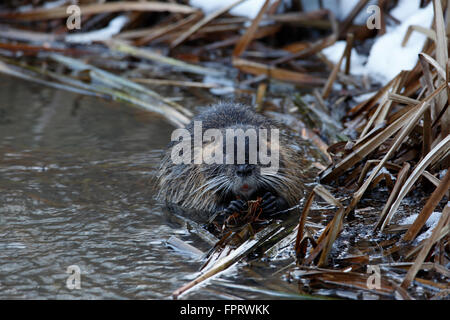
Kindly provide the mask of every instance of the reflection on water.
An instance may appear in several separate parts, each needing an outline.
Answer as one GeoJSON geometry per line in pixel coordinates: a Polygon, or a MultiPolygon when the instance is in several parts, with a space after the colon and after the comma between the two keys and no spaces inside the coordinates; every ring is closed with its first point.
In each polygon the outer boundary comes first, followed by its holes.
{"type": "Polygon", "coordinates": [[[164,241],[172,235],[184,236],[187,231],[167,222],[161,210],[153,201],[152,179],[154,175],[160,151],[167,143],[173,128],[159,117],[116,103],[89,98],[51,89],[6,77],[0,77],[0,298],[137,298],[144,299],[165,298],[186,281],[185,277],[196,270],[197,264],[167,248],[164,241]],[[78,265],[81,269],[81,290],[69,290],[66,286],[67,266],[78,265]]]}

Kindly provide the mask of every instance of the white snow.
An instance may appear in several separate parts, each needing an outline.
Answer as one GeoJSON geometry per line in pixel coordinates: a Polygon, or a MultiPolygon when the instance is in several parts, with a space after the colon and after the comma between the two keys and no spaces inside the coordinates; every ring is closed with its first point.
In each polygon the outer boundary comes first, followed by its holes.
{"type": "MultiPolygon", "coordinates": [[[[359,1],[360,0],[323,0],[323,7],[333,12],[338,20],[344,20],[359,1]]],[[[247,0],[242,3],[234,7],[230,11],[230,13],[237,16],[243,16],[252,19],[257,15],[265,0],[247,0]]],[[[206,14],[209,14],[231,4],[237,0],[190,0],[189,4],[194,7],[199,8],[206,14]]],[[[319,8],[319,0],[301,0],[304,11],[308,12],[320,9],[319,8]]],[[[355,19],[355,24],[365,24],[367,19],[371,15],[364,10],[363,9],[355,19]]],[[[377,3],[377,0],[370,0],[367,6],[377,3]]],[[[284,0],[284,3],[290,3],[290,0],[284,0]]]]}
{"type": "Polygon", "coordinates": [[[204,76],[203,83],[210,84],[217,84],[221,86],[223,87],[209,89],[211,90],[210,91],[210,92],[216,95],[226,95],[234,92],[234,83],[232,80],[221,77],[217,77],[210,75],[204,76]]]}
{"type": "Polygon", "coordinates": [[[399,221],[399,225],[409,225],[413,223],[414,223],[414,222],[418,216],[418,214],[413,214],[399,221]]]}
{"type": "MultiPolygon", "coordinates": [[[[351,64],[350,73],[354,75],[363,75],[366,73],[364,64],[365,64],[368,58],[358,54],[356,50],[352,48],[351,55],[351,64]]],[[[345,49],[346,41],[338,41],[330,47],[325,48],[322,52],[327,58],[327,59],[336,64],[341,57],[345,49]]],[[[345,69],[345,58],[341,66],[341,69],[345,69]]]]}
{"type": "MultiPolygon", "coordinates": [[[[383,174],[386,174],[390,176],[391,180],[396,180],[396,177],[391,174],[385,167],[382,167],[378,172],[375,178],[383,174]]],[[[366,177],[369,177],[373,172],[374,168],[367,172],[366,177]]]]}
{"type": "Polygon", "coordinates": [[[441,213],[439,212],[433,212],[430,216],[426,223],[426,225],[429,229],[425,232],[417,237],[416,241],[419,242],[428,238],[431,236],[434,229],[438,223],[439,220],[441,216],[441,213]]]}
{"type": "MultiPolygon", "coordinates": [[[[402,70],[410,70],[415,66],[426,39],[425,35],[414,31],[405,47],[400,47],[409,26],[414,25],[430,28],[434,16],[432,1],[426,8],[420,8],[420,0],[399,0],[398,5],[391,10],[390,14],[402,22],[399,26],[392,23],[386,26],[386,33],[378,37],[372,47],[368,57],[360,55],[353,48],[351,59],[351,74],[359,76],[368,76],[384,85],[391,80],[402,70]]],[[[343,21],[360,0],[323,0],[323,6],[333,12],[338,20],[343,21]]],[[[247,17],[253,19],[257,14],[266,0],[247,0],[230,10],[230,14],[247,17]]],[[[202,10],[207,14],[214,12],[234,2],[236,0],[190,0],[189,4],[202,10]]],[[[322,51],[329,60],[335,63],[340,59],[345,47],[345,41],[340,41],[322,51]]],[[[355,24],[365,25],[368,17],[374,12],[367,12],[368,6],[379,3],[377,0],[370,0],[366,6],[355,19],[355,24]]],[[[319,0],[301,0],[305,11],[311,11],[319,9],[319,0]]],[[[284,0],[283,4],[287,4],[291,0],[284,0]]]]}
{"type": "MultiPolygon", "coordinates": [[[[386,26],[386,33],[378,38],[372,47],[368,57],[360,55],[352,48],[351,63],[351,74],[359,76],[368,76],[384,85],[395,77],[401,70],[411,70],[416,64],[418,60],[418,55],[421,51],[426,40],[426,36],[417,32],[413,33],[405,47],[400,47],[409,25],[417,25],[430,28],[433,18],[433,6],[431,2],[426,8],[419,9],[420,0],[400,0],[398,5],[389,12],[402,23],[400,25],[386,26]]],[[[323,6],[334,12],[337,19],[341,21],[345,19],[359,0],[323,0],[323,6]]],[[[231,14],[254,18],[263,4],[265,0],[248,0],[230,10],[231,14]]],[[[207,13],[213,12],[235,0],[223,0],[219,1],[207,0],[191,0],[190,4],[200,8],[207,13]]],[[[334,63],[338,62],[345,48],[345,41],[339,41],[322,51],[328,59],[334,63]]],[[[318,0],[301,0],[305,11],[319,10],[318,0]]],[[[356,24],[364,25],[372,12],[363,9],[355,20],[356,24]]],[[[378,2],[375,0],[370,0],[366,7],[378,2]]]]}
{"type": "Polygon", "coordinates": [[[77,43],[91,43],[95,41],[103,41],[109,39],[116,34],[118,34],[128,21],[128,18],[123,15],[117,17],[110,21],[107,27],[97,30],[90,32],[70,34],[66,36],[65,40],[68,42],[77,43]]]}
{"type": "Polygon", "coordinates": [[[368,93],[362,94],[358,96],[353,96],[353,100],[358,103],[360,103],[369,99],[373,97],[376,93],[377,92],[370,92],[368,93]]]}
{"type": "MultiPolygon", "coordinates": [[[[352,57],[351,74],[356,75],[368,75],[382,84],[385,84],[394,78],[401,70],[411,70],[416,64],[418,60],[418,55],[422,49],[426,39],[425,35],[415,32],[414,31],[405,47],[400,47],[409,25],[417,25],[428,28],[430,27],[433,19],[433,6],[431,2],[426,8],[419,9],[420,0],[401,0],[396,8],[391,11],[392,15],[399,19],[402,23],[397,26],[387,26],[387,32],[376,40],[372,47],[366,64],[364,58],[352,50],[352,57]]],[[[345,47],[345,41],[339,41],[332,46],[327,48],[322,51],[329,60],[335,63],[340,59],[345,47]]]]}
{"type": "Polygon", "coordinates": [[[59,7],[66,4],[69,1],[67,0],[55,0],[57,1],[45,2],[44,3],[42,7],[45,9],[51,9],[59,7]]]}
{"type": "MultiPolygon", "coordinates": [[[[251,19],[255,18],[266,0],[247,0],[242,3],[232,8],[229,13],[234,15],[239,16],[247,17],[251,19]]],[[[237,0],[219,0],[221,1],[213,0],[190,0],[189,4],[194,7],[199,8],[206,14],[212,13],[235,2],[237,0]]]]}
{"type": "Polygon", "coordinates": [[[408,18],[416,13],[420,5],[420,0],[400,0],[396,7],[391,10],[390,13],[391,15],[400,21],[402,21],[408,18]]]}
{"type": "MultiPolygon", "coordinates": [[[[349,15],[352,10],[357,4],[360,0],[323,0],[323,7],[333,12],[335,16],[338,20],[342,21],[349,15]]],[[[302,0],[303,9],[307,12],[317,10],[319,9],[319,0],[302,0]]],[[[364,25],[371,14],[364,9],[355,17],[354,23],[358,25],[364,25]]],[[[377,4],[377,0],[370,0],[366,6],[367,7],[374,4],[377,4]]]]}
{"type": "MultiPolygon", "coordinates": [[[[426,222],[426,226],[430,228],[435,226],[439,220],[441,215],[441,212],[433,212],[430,216],[426,222]]],[[[414,222],[418,216],[418,214],[413,214],[403,219],[398,223],[401,225],[406,225],[414,223],[414,222]]]]}
{"type": "Polygon", "coordinates": [[[442,213],[440,212],[433,212],[430,216],[426,223],[426,226],[430,228],[434,228],[437,224],[440,218],[442,213]]]}
{"type": "MultiPolygon", "coordinates": [[[[419,242],[430,237],[440,218],[442,213],[440,212],[433,212],[428,219],[425,224],[428,228],[425,232],[421,234],[416,238],[416,242],[419,242]]],[[[400,225],[409,225],[413,223],[415,223],[414,222],[418,216],[418,214],[414,214],[405,218],[400,221],[399,222],[400,225]]]]}
{"type": "Polygon", "coordinates": [[[426,40],[426,36],[420,33],[414,32],[405,47],[400,47],[409,25],[418,25],[428,28],[430,27],[433,19],[433,6],[431,2],[426,8],[418,9],[420,0],[402,0],[399,4],[402,9],[407,1],[410,7],[418,8],[412,13],[410,9],[404,11],[409,14],[404,17],[400,13],[396,13],[398,17],[405,19],[398,27],[387,27],[387,33],[378,38],[371,49],[366,68],[366,72],[373,78],[384,84],[391,80],[402,70],[411,70],[416,64],[418,60],[418,55],[421,51],[426,40]]]}

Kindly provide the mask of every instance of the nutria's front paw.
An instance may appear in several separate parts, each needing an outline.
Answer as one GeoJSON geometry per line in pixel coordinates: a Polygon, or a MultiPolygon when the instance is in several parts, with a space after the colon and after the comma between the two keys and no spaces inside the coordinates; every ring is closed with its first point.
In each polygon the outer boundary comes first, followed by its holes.
{"type": "Polygon", "coordinates": [[[239,213],[247,209],[248,205],[246,201],[240,200],[233,200],[235,201],[231,201],[227,208],[224,211],[224,213],[228,214],[232,214],[236,212],[239,213]]]}
{"type": "Polygon", "coordinates": [[[277,199],[272,193],[268,192],[263,196],[262,200],[261,207],[264,213],[270,214],[276,212],[278,208],[277,207],[277,199]]]}

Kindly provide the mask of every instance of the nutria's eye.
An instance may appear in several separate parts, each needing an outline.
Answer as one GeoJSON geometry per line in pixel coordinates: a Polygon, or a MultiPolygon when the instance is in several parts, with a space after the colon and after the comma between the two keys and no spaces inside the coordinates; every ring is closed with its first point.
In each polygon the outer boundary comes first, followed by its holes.
{"type": "Polygon", "coordinates": [[[253,167],[247,164],[240,164],[242,165],[238,165],[236,170],[236,174],[241,177],[246,177],[251,175],[253,171],[253,167]]]}

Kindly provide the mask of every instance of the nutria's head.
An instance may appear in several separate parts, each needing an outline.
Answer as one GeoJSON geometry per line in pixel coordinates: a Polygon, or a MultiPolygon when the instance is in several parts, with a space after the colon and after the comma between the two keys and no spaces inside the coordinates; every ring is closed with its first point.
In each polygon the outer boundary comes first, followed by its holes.
{"type": "Polygon", "coordinates": [[[252,199],[260,190],[265,189],[272,188],[270,178],[266,177],[266,173],[260,169],[267,168],[271,163],[263,165],[259,154],[261,143],[265,143],[265,148],[270,156],[271,153],[270,144],[265,141],[260,141],[258,133],[260,128],[234,126],[222,130],[224,137],[227,129],[235,130],[240,129],[248,132],[248,129],[254,129],[256,134],[253,140],[247,136],[242,139],[242,146],[240,150],[236,136],[232,139],[232,150],[227,150],[227,143],[218,144],[211,142],[204,145],[204,150],[213,154],[221,153],[223,159],[220,163],[202,164],[202,174],[207,177],[207,184],[214,187],[219,196],[226,198],[235,198],[252,199]]]}
{"type": "Polygon", "coordinates": [[[271,139],[279,133],[272,135],[272,129],[278,129],[278,124],[262,116],[251,111],[250,107],[238,105],[218,105],[194,119],[192,123],[186,127],[190,137],[195,137],[195,121],[201,121],[203,126],[200,132],[204,135],[211,129],[220,134],[218,140],[213,133],[210,139],[204,139],[201,143],[203,157],[201,163],[195,163],[196,151],[193,140],[189,153],[192,153],[192,161],[185,163],[173,163],[171,148],[177,143],[173,143],[166,153],[161,165],[158,176],[159,191],[158,196],[159,200],[179,206],[183,208],[212,212],[233,200],[238,199],[250,200],[269,192],[284,198],[289,205],[295,205],[303,194],[302,156],[280,132],[280,139],[271,139]],[[255,130],[255,135],[238,135],[231,139],[226,139],[227,133],[230,129],[235,131],[240,129],[245,132],[249,129],[255,130]],[[275,153],[280,156],[273,162],[275,153]],[[265,132],[267,136],[260,136],[260,132],[265,132]],[[275,162],[276,170],[267,170],[272,168],[275,162]]]}

